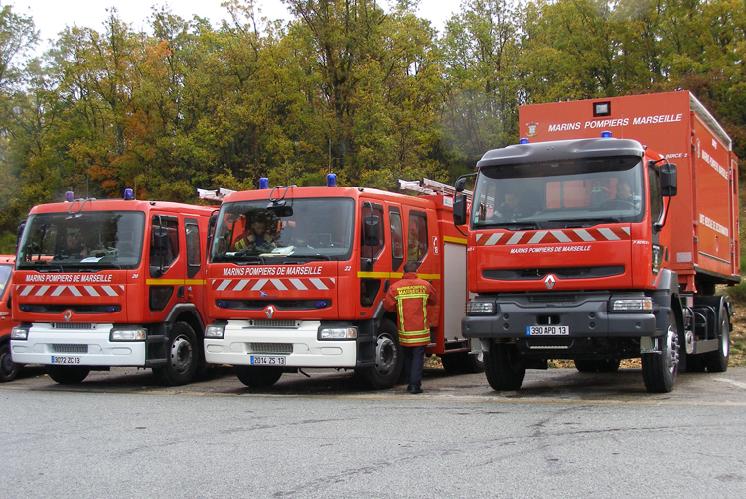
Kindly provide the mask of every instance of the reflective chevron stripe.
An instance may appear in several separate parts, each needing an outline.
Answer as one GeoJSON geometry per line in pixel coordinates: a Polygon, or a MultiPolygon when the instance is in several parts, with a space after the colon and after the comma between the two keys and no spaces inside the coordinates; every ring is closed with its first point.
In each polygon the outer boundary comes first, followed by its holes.
{"type": "Polygon", "coordinates": [[[104,295],[111,297],[115,297],[123,295],[125,290],[125,285],[24,285],[19,285],[20,292],[20,296],[25,297],[29,296],[40,297],[56,297],[70,295],[77,297],[89,296],[90,297],[100,297],[104,295]]]}
{"type": "Polygon", "coordinates": [[[631,231],[631,226],[615,227],[561,229],[507,232],[495,232],[491,234],[477,233],[475,237],[477,245],[482,246],[511,245],[526,245],[556,243],[573,243],[603,241],[618,241],[630,239],[631,231]]]}

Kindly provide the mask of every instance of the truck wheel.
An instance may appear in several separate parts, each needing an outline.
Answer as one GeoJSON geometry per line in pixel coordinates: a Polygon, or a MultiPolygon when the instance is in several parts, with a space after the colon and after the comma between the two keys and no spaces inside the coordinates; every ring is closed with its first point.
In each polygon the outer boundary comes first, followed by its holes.
{"type": "Polygon", "coordinates": [[[443,355],[441,359],[442,364],[446,372],[450,374],[473,373],[484,372],[484,363],[479,360],[478,354],[472,354],[468,352],[460,352],[443,355]]]}
{"type": "Polygon", "coordinates": [[[366,387],[373,389],[379,389],[392,388],[400,376],[403,366],[403,355],[402,348],[399,344],[395,325],[389,319],[383,319],[377,332],[377,336],[375,350],[375,365],[362,368],[356,369],[356,374],[361,380],[366,387]]]}
{"type": "Polygon", "coordinates": [[[516,390],[520,389],[525,375],[525,363],[515,345],[500,343],[493,343],[490,348],[489,352],[485,352],[484,359],[484,364],[486,376],[489,383],[492,388],[497,391],[501,391],[516,390]]]}
{"type": "Polygon", "coordinates": [[[582,373],[609,373],[618,371],[620,366],[620,360],[616,359],[582,360],[576,359],[574,362],[577,370],[582,373]]]}
{"type": "Polygon", "coordinates": [[[72,385],[81,383],[86,378],[90,371],[91,368],[79,366],[47,366],[47,372],[51,379],[60,384],[67,385],[72,385]]]}
{"type": "Polygon", "coordinates": [[[13,362],[10,349],[10,345],[7,342],[0,346],[0,382],[8,382],[15,379],[19,370],[19,365],[13,362]]]}
{"type": "Polygon", "coordinates": [[[197,351],[197,344],[196,335],[190,325],[184,322],[175,322],[171,330],[167,351],[167,363],[165,367],[159,367],[153,369],[154,374],[160,383],[169,386],[175,386],[187,384],[193,380],[198,364],[199,355],[197,351]]]}
{"type": "Polygon", "coordinates": [[[248,387],[253,388],[261,388],[271,386],[279,380],[283,373],[283,369],[279,367],[266,367],[244,366],[237,366],[235,366],[235,374],[241,382],[248,387]]]}
{"type": "Polygon", "coordinates": [[[720,321],[718,336],[718,350],[704,354],[703,357],[703,362],[706,367],[708,372],[725,372],[728,366],[729,354],[730,328],[730,324],[726,309],[721,305],[719,313],[720,321]]]}
{"type": "Polygon", "coordinates": [[[671,391],[678,371],[679,345],[679,338],[677,330],[677,325],[674,317],[670,317],[670,321],[666,335],[661,340],[662,344],[660,353],[647,353],[642,355],[642,368],[643,378],[647,391],[651,393],[666,393],[671,391]]]}

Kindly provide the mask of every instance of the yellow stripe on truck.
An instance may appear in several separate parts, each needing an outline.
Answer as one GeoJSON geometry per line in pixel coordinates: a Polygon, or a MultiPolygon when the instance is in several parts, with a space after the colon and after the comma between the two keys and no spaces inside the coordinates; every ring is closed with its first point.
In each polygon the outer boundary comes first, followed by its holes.
{"type": "MultiPolygon", "coordinates": [[[[404,274],[401,272],[361,272],[356,273],[358,278],[381,279],[391,278],[398,279],[402,278],[404,274]]],[[[417,274],[417,277],[427,280],[437,280],[441,278],[441,274],[417,274]]]]}
{"type": "Polygon", "coordinates": [[[462,245],[467,245],[467,239],[463,238],[448,236],[444,236],[443,238],[444,242],[445,242],[462,245]]]}
{"type": "Polygon", "coordinates": [[[161,286],[189,285],[198,286],[207,284],[204,279],[146,279],[146,285],[161,286]]]}

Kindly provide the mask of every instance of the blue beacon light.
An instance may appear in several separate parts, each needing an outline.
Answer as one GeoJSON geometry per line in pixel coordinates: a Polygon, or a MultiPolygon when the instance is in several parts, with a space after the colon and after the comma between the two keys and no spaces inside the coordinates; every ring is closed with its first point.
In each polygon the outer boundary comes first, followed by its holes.
{"type": "Polygon", "coordinates": [[[612,138],[613,136],[612,132],[610,131],[602,131],[601,133],[601,137],[604,138],[612,138]]]}
{"type": "Polygon", "coordinates": [[[123,192],[123,196],[124,200],[135,200],[134,189],[132,188],[127,187],[129,188],[125,188],[123,192]]]}
{"type": "Polygon", "coordinates": [[[72,191],[66,191],[65,196],[65,200],[68,202],[73,202],[74,200],[74,192],[72,191]]]}
{"type": "Polygon", "coordinates": [[[269,187],[269,181],[267,177],[261,177],[259,180],[259,189],[268,189],[269,187]]]}
{"type": "Polygon", "coordinates": [[[332,173],[330,173],[326,175],[327,187],[336,187],[337,182],[337,178],[336,174],[332,173]]]}
{"type": "Polygon", "coordinates": [[[519,144],[529,144],[529,140],[530,139],[523,137],[519,139],[519,144]]]}

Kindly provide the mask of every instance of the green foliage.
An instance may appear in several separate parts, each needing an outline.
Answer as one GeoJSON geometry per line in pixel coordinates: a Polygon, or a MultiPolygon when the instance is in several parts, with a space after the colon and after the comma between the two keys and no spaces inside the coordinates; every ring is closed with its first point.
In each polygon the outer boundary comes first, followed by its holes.
{"type": "Polygon", "coordinates": [[[692,89],[732,134],[739,157],[746,157],[746,11],[744,0],[528,0],[518,3],[506,0],[465,0],[440,34],[416,13],[416,2],[399,0],[386,10],[375,0],[283,0],[294,18],[288,23],[258,19],[252,1],[231,0],[225,3],[231,20],[215,27],[203,18],[182,19],[162,7],[153,8],[146,32],[135,31],[112,10],[100,29],[67,28],[42,60],[25,59],[37,36],[32,20],[2,6],[0,15],[0,230],[14,235],[17,224],[31,205],[61,198],[66,189],[97,197],[118,196],[125,185],[135,187],[138,197],[195,202],[195,187],[254,188],[260,176],[269,176],[272,184],[320,185],[328,171],[336,171],[341,184],[394,188],[398,178],[430,177],[447,182],[468,171],[485,151],[517,141],[517,111],[520,104],[684,88],[692,89]]]}

